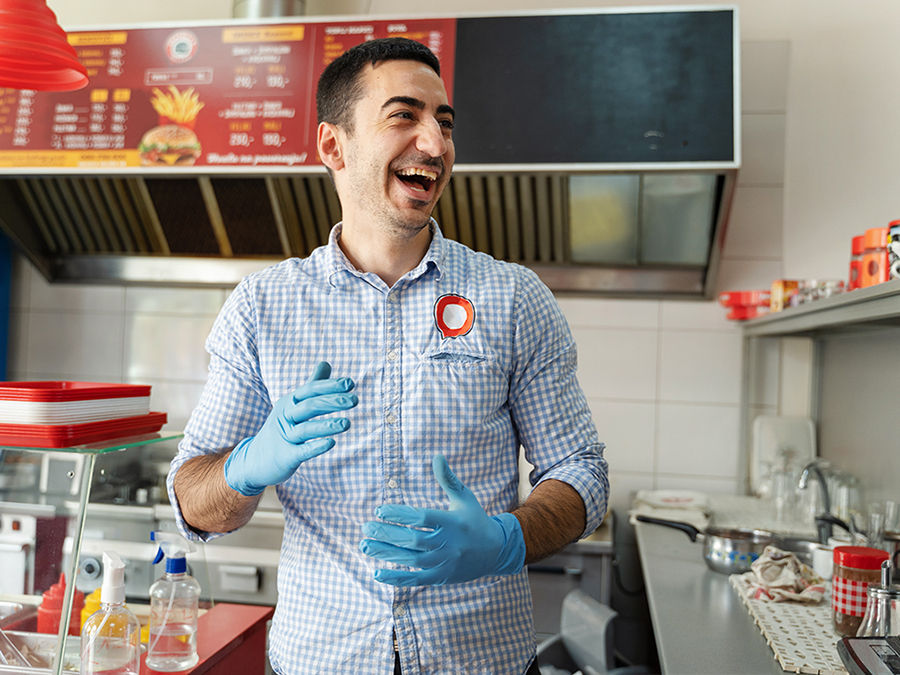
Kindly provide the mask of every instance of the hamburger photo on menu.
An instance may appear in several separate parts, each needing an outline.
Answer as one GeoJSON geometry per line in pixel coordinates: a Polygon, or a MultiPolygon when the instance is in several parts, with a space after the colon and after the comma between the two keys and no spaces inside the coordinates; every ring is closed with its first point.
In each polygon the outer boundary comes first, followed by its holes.
{"type": "Polygon", "coordinates": [[[138,147],[142,166],[176,166],[193,165],[201,153],[201,146],[198,138],[193,129],[196,118],[203,105],[192,87],[182,92],[170,85],[167,92],[154,88],[151,103],[159,116],[159,125],[148,130],[143,136],[138,147]]]}

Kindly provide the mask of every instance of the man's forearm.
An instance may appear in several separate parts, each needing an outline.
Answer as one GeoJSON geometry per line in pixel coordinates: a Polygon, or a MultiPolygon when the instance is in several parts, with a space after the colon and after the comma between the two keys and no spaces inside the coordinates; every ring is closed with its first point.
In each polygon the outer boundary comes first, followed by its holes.
{"type": "Polygon", "coordinates": [[[579,537],[583,532],[586,525],[586,513],[583,500],[576,490],[564,482],[551,479],[537,485],[524,503],[513,512],[520,522],[526,547],[526,564],[532,563],[554,554],[579,537]]]}
{"type": "Polygon", "coordinates": [[[174,490],[184,518],[193,529],[203,532],[229,532],[237,529],[248,522],[261,499],[261,495],[248,497],[234,490],[226,483],[224,475],[224,465],[229,453],[206,455],[191,458],[178,469],[174,479],[174,490]]]}

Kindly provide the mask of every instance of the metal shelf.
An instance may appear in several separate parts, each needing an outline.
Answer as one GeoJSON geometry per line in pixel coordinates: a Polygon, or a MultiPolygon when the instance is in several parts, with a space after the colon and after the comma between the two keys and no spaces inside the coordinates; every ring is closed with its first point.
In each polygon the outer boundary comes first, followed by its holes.
{"type": "Polygon", "coordinates": [[[743,334],[748,337],[812,336],[824,334],[880,328],[886,326],[900,326],[900,279],[818,300],[748,321],[743,324],[743,334]]]}

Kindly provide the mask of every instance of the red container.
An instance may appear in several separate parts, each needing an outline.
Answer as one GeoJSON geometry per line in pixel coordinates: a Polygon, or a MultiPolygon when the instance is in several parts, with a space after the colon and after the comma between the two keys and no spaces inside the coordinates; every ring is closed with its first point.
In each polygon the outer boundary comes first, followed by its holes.
{"type": "Polygon", "coordinates": [[[864,236],[860,235],[852,238],[851,243],[851,256],[849,270],[849,276],[847,290],[853,290],[861,287],[861,277],[863,261],[864,245],[864,236]]]}
{"type": "MultiPolygon", "coordinates": [[[[59,632],[62,608],[66,588],[65,577],[62,573],[57,583],[53,585],[43,594],[41,604],[38,608],[37,615],[37,632],[55,634],[59,632]]],[[[68,635],[80,635],[80,614],[84,604],[84,594],[76,589],[73,596],[68,631],[68,635]]]]}
{"type": "Polygon", "coordinates": [[[868,229],[864,236],[864,244],[865,250],[863,255],[860,287],[873,286],[888,280],[890,271],[888,248],[889,228],[882,227],[868,229]]]}
{"type": "Polygon", "coordinates": [[[833,624],[836,632],[844,636],[855,636],[866,610],[869,584],[879,584],[881,563],[889,557],[889,552],[880,549],[858,546],[837,546],[833,553],[832,601],[833,624]]]}
{"type": "Polygon", "coordinates": [[[12,400],[55,402],[107,399],[137,396],[150,396],[151,387],[147,385],[131,385],[108,383],[65,381],[6,381],[0,383],[0,399],[12,400]]]}
{"type": "Polygon", "coordinates": [[[23,447],[48,448],[60,448],[155,432],[159,430],[167,420],[167,414],[162,412],[151,412],[146,415],[78,424],[55,425],[15,424],[0,424],[0,444],[23,447]]]}
{"type": "Polygon", "coordinates": [[[718,298],[721,305],[731,310],[725,317],[730,320],[745,320],[754,318],[768,312],[771,294],[769,290],[754,290],[752,291],[732,291],[720,293],[718,298]]]}

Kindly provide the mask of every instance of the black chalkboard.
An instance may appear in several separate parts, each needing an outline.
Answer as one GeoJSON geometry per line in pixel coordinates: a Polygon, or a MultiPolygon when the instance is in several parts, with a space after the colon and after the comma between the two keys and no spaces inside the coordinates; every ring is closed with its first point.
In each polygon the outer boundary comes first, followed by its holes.
{"type": "Polygon", "coordinates": [[[733,10],[615,13],[458,19],[453,104],[457,112],[455,136],[458,163],[537,163],[730,162],[734,159],[733,126],[733,10]]]}

